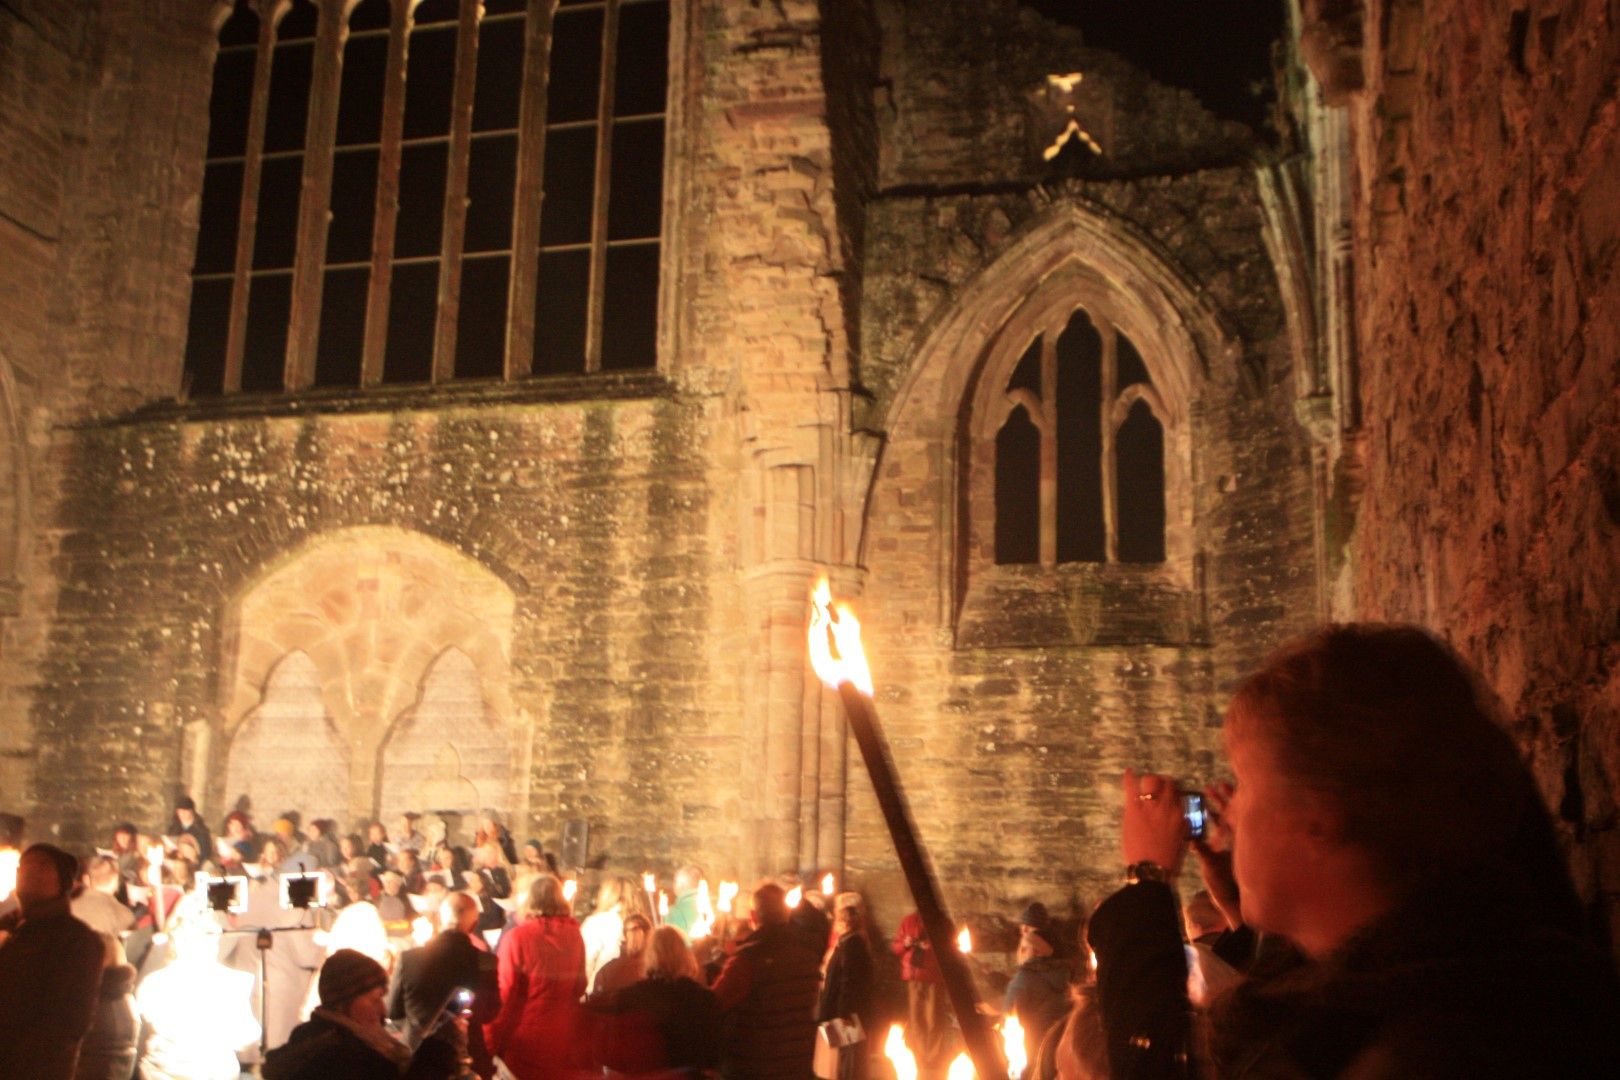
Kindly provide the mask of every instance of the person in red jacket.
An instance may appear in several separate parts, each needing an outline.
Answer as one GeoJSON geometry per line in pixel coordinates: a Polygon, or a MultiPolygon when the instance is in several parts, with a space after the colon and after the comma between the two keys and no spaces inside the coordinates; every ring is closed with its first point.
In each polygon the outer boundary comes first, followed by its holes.
{"type": "Polygon", "coordinates": [[[902,919],[891,945],[891,951],[900,958],[902,979],[906,987],[908,1004],[907,1041],[915,1054],[920,1068],[927,1071],[943,1068],[949,1058],[951,1023],[950,1010],[935,957],[918,913],[912,912],[902,919]]]}
{"type": "Polygon", "coordinates": [[[551,1080],[569,1075],[574,1069],[579,1020],[579,1000],[585,989],[583,938],[557,878],[548,874],[535,879],[526,898],[522,922],[504,936],[499,952],[498,977],[501,999],[500,1011],[484,1029],[487,1048],[519,1080],[551,1080]]]}

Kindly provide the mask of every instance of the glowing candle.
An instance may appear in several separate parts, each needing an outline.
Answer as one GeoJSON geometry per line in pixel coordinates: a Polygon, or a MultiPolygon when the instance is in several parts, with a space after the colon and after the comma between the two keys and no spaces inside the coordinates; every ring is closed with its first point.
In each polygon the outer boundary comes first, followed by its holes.
{"type": "Polygon", "coordinates": [[[976,1080],[977,1074],[971,1060],[966,1052],[961,1052],[951,1063],[947,1072],[947,1080],[976,1080]]]}
{"type": "Polygon", "coordinates": [[[821,879],[821,891],[825,896],[832,897],[835,891],[836,883],[835,875],[830,871],[823,875],[821,879]]]}
{"type": "Polygon", "coordinates": [[[957,936],[956,941],[958,951],[964,955],[972,953],[972,938],[970,929],[967,925],[963,925],[957,936]]]}
{"type": "Polygon", "coordinates": [[[571,906],[578,891],[578,881],[572,878],[566,878],[562,884],[562,892],[565,899],[571,906]]]}
{"type": "Polygon", "coordinates": [[[785,898],[787,906],[791,909],[798,907],[802,901],[803,895],[803,890],[801,886],[796,885],[787,892],[785,898]]]}
{"type": "Polygon", "coordinates": [[[914,1056],[904,1040],[904,1028],[898,1024],[893,1024],[890,1028],[885,1041],[884,1050],[885,1056],[890,1062],[896,1074],[896,1080],[917,1080],[918,1068],[914,1056]]]}

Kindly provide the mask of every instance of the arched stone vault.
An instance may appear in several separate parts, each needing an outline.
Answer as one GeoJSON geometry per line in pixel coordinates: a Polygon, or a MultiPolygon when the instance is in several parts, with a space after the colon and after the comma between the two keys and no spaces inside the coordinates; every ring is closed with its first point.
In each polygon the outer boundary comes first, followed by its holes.
{"type": "MultiPolygon", "coordinates": [[[[394,527],[366,526],[322,534],[265,571],[242,590],[227,608],[221,671],[220,761],[248,715],[259,706],[272,670],[289,654],[302,651],[314,666],[327,716],[347,743],[351,765],[348,807],[356,817],[375,814],[381,749],[398,720],[417,705],[429,670],[451,648],[465,656],[476,676],[485,710],[516,748],[527,745],[527,735],[511,729],[521,721],[511,699],[509,663],[515,603],[513,591],[495,574],[459,551],[419,533],[394,527]]],[[[235,792],[215,792],[215,800],[231,801],[235,792]]]]}

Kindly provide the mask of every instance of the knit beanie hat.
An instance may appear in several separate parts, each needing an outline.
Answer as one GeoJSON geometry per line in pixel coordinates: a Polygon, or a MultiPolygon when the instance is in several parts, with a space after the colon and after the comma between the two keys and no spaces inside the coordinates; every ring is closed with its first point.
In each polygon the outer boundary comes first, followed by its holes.
{"type": "Polygon", "coordinates": [[[369,957],[355,950],[346,948],[334,952],[321,967],[318,979],[318,990],[322,1006],[334,1008],[374,988],[387,986],[388,976],[381,965],[369,957]]]}

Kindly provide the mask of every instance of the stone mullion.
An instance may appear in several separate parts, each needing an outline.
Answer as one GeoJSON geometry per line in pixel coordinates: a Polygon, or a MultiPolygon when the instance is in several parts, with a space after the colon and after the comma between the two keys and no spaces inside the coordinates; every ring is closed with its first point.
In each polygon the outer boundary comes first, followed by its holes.
{"type": "Polygon", "coordinates": [[[240,391],[246,334],[246,322],[256,230],[262,158],[276,29],[274,4],[260,4],[261,16],[244,164],[243,180],[222,386],[223,393],[240,391]]]}
{"type": "Polygon", "coordinates": [[[1116,424],[1114,418],[1117,376],[1117,331],[1111,323],[1100,320],[1098,326],[1102,343],[1100,410],[1100,455],[1102,506],[1105,532],[1105,562],[1112,563],[1117,561],[1117,471],[1115,467],[1115,444],[1116,424]]]}
{"type": "Polygon", "coordinates": [[[1043,334],[1040,360],[1041,393],[1040,414],[1031,418],[1037,424],[1040,436],[1039,507],[1039,558],[1041,566],[1055,566],[1057,553],[1057,471],[1058,459],[1056,406],[1057,392],[1056,333],[1043,334]]]}
{"type": "Polygon", "coordinates": [[[603,332],[608,203],[610,190],[611,149],[616,63],[616,47],[619,11],[617,0],[609,0],[605,7],[602,46],[601,77],[597,120],[598,136],[594,178],[595,182],[592,224],[584,368],[588,373],[600,370],[603,332]]]}
{"type": "Polygon", "coordinates": [[[436,332],[432,371],[432,382],[443,382],[454,378],[460,287],[466,216],[471,130],[476,74],[479,14],[482,0],[461,0],[446,186],[443,218],[436,332]]]}
{"type": "Polygon", "coordinates": [[[539,234],[543,192],[543,170],[546,136],[547,85],[546,68],[549,54],[553,3],[549,0],[528,0],[525,55],[520,111],[505,356],[505,375],[510,380],[531,374],[533,365],[535,300],[538,286],[539,234]]]}
{"type": "Polygon", "coordinates": [[[370,272],[361,374],[362,386],[379,384],[383,377],[397,215],[405,89],[406,64],[411,18],[411,0],[394,0],[383,101],[370,272]]]}
{"type": "Polygon", "coordinates": [[[335,0],[326,0],[321,6],[306,135],[299,222],[295,253],[289,333],[282,385],[288,390],[303,389],[313,383],[320,319],[342,65],[342,52],[346,35],[346,5],[335,0]]]}

